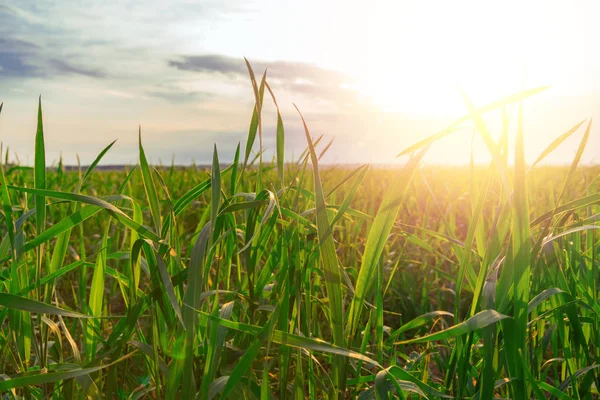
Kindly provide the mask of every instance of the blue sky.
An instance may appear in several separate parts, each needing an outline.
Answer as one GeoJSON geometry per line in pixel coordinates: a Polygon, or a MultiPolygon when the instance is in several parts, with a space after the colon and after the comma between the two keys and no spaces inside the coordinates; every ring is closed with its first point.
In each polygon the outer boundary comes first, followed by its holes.
{"type": "MultiPolygon", "coordinates": [[[[600,109],[600,59],[595,41],[600,35],[600,26],[594,21],[600,8],[594,1],[389,1],[385,0],[363,1],[190,1],[124,0],[116,2],[93,0],[0,2],[0,100],[5,104],[0,120],[0,140],[24,163],[31,163],[38,94],[43,100],[48,161],[56,161],[62,152],[66,164],[75,164],[77,153],[85,165],[114,138],[119,140],[106,158],[106,163],[135,163],[138,124],[142,129],[144,143],[152,162],[204,163],[209,160],[213,142],[217,143],[222,159],[229,160],[238,142],[245,142],[254,100],[243,59],[247,56],[258,75],[265,68],[283,114],[289,158],[300,153],[305,145],[299,119],[291,103],[299,105],[313,134],[336,140],[324,161],[334,163],[392,163],[397,152],[439,130],[466,112],[456,89],[460,85],[478,105],[519,90],[525,70],[525,86],[551,85],[551,89],[526,102],[525,130],[528,161],[533,161],[549,142],[583,119],[593,117],[600,109]]],[[[472,128],[467,123],[462,130],[432,148],[427,162],[459,164],[469,162],[472,128]]],[[[547,159],[553,163],[568,163],[573,156],[583,129],[547,159]]],[[[265,106],[265,146],[274,149],[275,109],[269,101],[265,106]]],[[[597,162],[599,140],[593,129],[584,162],[597,162]]],[[[474,145],[479,163],[488,159],[484,146],[477,139],[474,145]]],[[[496,128],[500,116],[491,114],[489,124],[496,128]]]]}

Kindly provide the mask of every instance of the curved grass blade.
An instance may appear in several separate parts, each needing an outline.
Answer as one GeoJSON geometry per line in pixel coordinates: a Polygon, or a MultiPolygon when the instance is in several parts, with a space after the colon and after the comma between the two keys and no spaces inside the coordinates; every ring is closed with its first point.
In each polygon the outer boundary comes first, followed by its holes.
{"type": "Polygon", "coordinates": [[[126,214],[118,208],[104,200],[94,197],[74,193],[62,192],[21,187],[9,185],[10,189],[32,194],[88,204],[104,208],[106,210],[115,218],[120,222],[132,229],[136,231],[141,235],[148,238],[157,243],[161,242],[160,238],[148,228],[134,221],[126,214]]]}
{"type": "Polygon", "coordinates": [[[440,318],[444,316],[450,317],[454,317],[454,314],[444,311],[434,311],[422,315],[417,317],[410,321],[404,324],[398,329],[391,334],[389,340],[392,340],[403,332],[423,326],[431,320],[440,318]]]}
{"type": "Polygon", "coordinates": [[[425,336],[403,341],[397,342],[394,344],[406,344],[428,342],[439,340],[444,340],[463,335],[467,333],[472,332],[510,317],[499,313],[494,310],[483,310],[467,320],[444,330],[431,334],[425,336]]]}
{"type": "Polygon", "coordinates": [[[267,82],[264,83],[269,92],[271,96],[276,107],[277,115],[276,140],[276,160],[280,182],[282,189],[285,185],[284,182],[284,153],[285,139],[284,128],[282,119],[279,107],[274,94],[267,82]]]}
{"type": "Polygon", "coordinates": [[[542,161],[545,157],[551,153],[561,144],[575,132],[576,132],[581,125],[586,121],[583,120],[577,124],[568,131],[560,136],[556,139],[545,149],[531,166],[530,169],[534,168],[538,163],[542,161]]]}
{"type": "Polygon", "coordinates": [[[536,296],[529,302],[528,307],[528,313],[530,313],[540,304],[552,296],[553,296],[557,294],[562,294],[566,293],[562,290],[558,288],[550,288],[545,290],[536,296]]]}
{"type": "Polygon", "coordinates": [[[390,376],[394,378],[409,382],[415,385],[424,393],[425,397],[432,399],[443,398],[449,398],[451,399],[455,396],[450,396],[443,393],[424,383],[403,369],[397,366],[392,366],[380,372],[386,372],[390,376]]]}
{"type": "Polygon", "coordinates": [[[115,140],[112,142],[102,150],[90,165],[87,169],[83,177],[80,181],[79,183],[77,192],[79,192],[82,188],[84,184],[93,171],[104,156],[112,147],[116,142],[118,140],[115,140]]]}
{"type": "Polygon", "coordinates": [[[40,245],[47,242],[63,233],[71,230],[75,226],[95,215],[103,208],[92,206],[87,206],[63,219],[28,242],[23,247],[23,251],[24,253],[35,248],[40,245]]]}
{"type": "Polygon", "coordinates": [[[537,218],[531,222],[531,227],[535,227],[546,220],[560,213],[570,211],[579,208],[588,206],[600,202],[600,193],[596,193],[594,194],[588,195],[576,200],[571,201],[545,213],[537,218]]]}
{"type": "Polygon", "coordinates": [[[403,199],[418,166],[427,149],[423,149],[416,155],[410,159],[400,172],[390,187],[386,191],[380,207],[368,234],[353,298],[346,325],[346,334],[349,340],[355,338],[364,304],[369,290],[372,285],[379,261],[384,249],[385,244],[394,224],[403,199]]]}
{"type": "MultiPolygon", "coordinates": [[[[514,103],[541,92],[549,88],[549,86],[540,87],[524,91],[505,97],[490,103],[476,110],[478,114],[481,114],[498,109],[510,104],[514,103]]],[[[471,118],[470,114],[462,117],[450,124],[446,129],[427,138],[409,147],[397,155],[396,157],[398,157],[415,152],[415,151],[428,146],[440,139],[454,132],[459,125],[471,118]]]]}
{"type": "MultiPolygon", "coordinates": [[[[317,227],[321,256],[323,264],[325,281],[329,301],[330,315],[330,322],[333,335],[333,342],[336,346],[345,347],[345,341],[343,329],[343,317],[344,313],[343,306],[341,275],[327,211],[324,196],[318,165],[318,160],[307,125],[299,109],[295,106],[301,118],[304,128],[313,167],[314,185],[316,199],[317,215],[317,227]]],[[[343,394],[346,379],[343,373],[344,365],[344,360],[338,359],[334,362],[333,369],[334,382],[338,381],[339,389],[343,394]]]]}
{"type": "Polygon", "coordinates": [[[109,364],[101,366],[89,368],[78,368],[71,370],[46,373],[47,372],[40,372],[30,375],[16,377],[6,380],[0,380],[0,391],[3,392],[15,388],[38,385],[66,380],[79,377],[85,375],[89,375],[93,373],[112,366],[124,360],[129,358],[137,352],[137,350],[128,354],[109,364]]]}
{"type": "Polygon", "coordinates": [[[20,296],[7,293],[0,293],[0,305],[9,309],[11,309],[40,314],[47,314],[58,315],[68,317],[88,319],[94,317],[66,310],[20,296]]]}
{"type": "MultiPolygon", "coordinates": [[[[378,362],[363,354],[344,348],[340,347],[317,338],[312,338],[301,336],[278,330],[273,330],[271,339],[273,343],[297,348],[337,355],[365,362],[381,368],[383,368],[378,362]]],[[[195,310],[202,318],[201,322],[202,326],[206,326],[208,321],[213,321],[229,329],[255,336],[259,335],[262,331],[263,327],[237,322],[225,319],[197,310],[195,310]]]]}
{"type": "Polygon", "coordinates": [[[257,132],[260,131],[259,135],[261,142],[261,152],[262,150],[262,128],[261,113],[264,96],[264,91],[266,80],[266,69],[259,88],[256,81],[255,75],[248,60],[244,58],[250,76],[255,98],[255,103],[245,150],[243,170],[245,170],[255,141],[257,132]]]}

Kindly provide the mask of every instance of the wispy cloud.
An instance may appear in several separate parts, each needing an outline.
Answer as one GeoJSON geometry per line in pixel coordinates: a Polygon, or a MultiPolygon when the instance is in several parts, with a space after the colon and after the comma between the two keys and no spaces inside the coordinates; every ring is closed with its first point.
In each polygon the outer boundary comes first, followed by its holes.
{"type": "Polygon", "coordinates": [[[68,74],[81,75],[93,78],[105,78],[106,74],[100,70],[92,69],[87,68],[74,65],[62,60],[56,59],[50,59],[49,63],[52,69],[56,72],[63,74],[68,74]]]}
{"type": "MultiPolygon", "coordinates": [[[[343,106],[350,106],[360,104],[365,105],[358,93],[350,88],[353,83],[353,78],[339,71],[324,68],[309,63],[286,61],[249,60],[256,75],[267,69],[267,80],[272,87],[290,92],[296,95],[300,94],[316,100],[324,100],[343,106]]],[[[248,71],[244,61],[241,57],[233,57],[216,54],[209,54],[205,55],[186,55],[168,60],[168,66],[183,71],[204,74],[220,75],[232,79],[247,79],[248,71]]]]}
{"type": "Polygon", "coordinates": [[[78,66],[64,60],[53,58],[48,58],[39,46],[26,41],[12,38],[2,38],[0,41],[0,74],[9,77],[23,78],[52,76],[61,75],[81,75],[94,78],[102,78],[106,76],[103,72],[95,69],[90,69],[78,66]]]}
{"type": "MultiPolygon", "coordinates": [[[[342,84],[351,82],[351,78],[341,72],[327,69],[309,63],[285,61],[274,61],[250,60],[254,70],[257,71],[268,70],[268,74],[271,78],[280,79],[288,81],[303,81],[310,82],[314,84],[325,83],[342,85],[342,84]]],[[[210,73],[219,73],[231,76],[247,76],[247,68],[241,57],[233,57],[216,54],[210,54],[206,55],[187,55],[167,61],[170,66],[181,70],[210,73]]]]}
{"type": "Polygon", "coordinates": [[[4,38],[0,40],[0,68],[1,66],[0,74],[9,77],[21,77],[40,76],[41,72],[34,65],[30,64],[29,58],[32,58],[38,47],[31,43],[16,39],[4,38]]]}
{"type": "Polygon", "coordinates": [[[158,85],[157,87],[145,92],[147,96],[166,100],[170,102],[179,103],[198,102],[202,102],[214,99],[217,95],[214,93],[198,91],[188,90],[174,86],[158,85]]]}

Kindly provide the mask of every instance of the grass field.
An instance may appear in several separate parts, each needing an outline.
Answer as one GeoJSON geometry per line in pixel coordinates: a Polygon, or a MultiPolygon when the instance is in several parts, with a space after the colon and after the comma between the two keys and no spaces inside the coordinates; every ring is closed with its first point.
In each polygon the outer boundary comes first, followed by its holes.
{"type": "Polygon", "coordinates": [[[212,170],[148,166],[140,134],[139,165],[126,171],[93,171],[112,145],[103,150],[92,165],[77,172],[46,168],[41,103],[35,146],[35,167],[4,164],[0,176],[2,203],[0,295],[0,391],[8,398],[304,399],[309,398],[345,398],[598,399],[600,351],[599,255],[600,168],[578,165],[592,124],[580,123],[541,152],[541,159],[573,134],[582,141],[570,167],[529,166],[524,163],[523,134],[518,120],[515,147],[508,148],[508,118],[498,140],[493,139],[481,114],[512,107],[520,111],[519,102],[540,90],[527,91],[476,110],[465,97],[470,113],[457,123],[473,121],[493,157],[489,167],[425,167],[419,162],[430,143],[452,132],[452,128],[408,149],[406,165],[397,169],[318,167],[319,156],[328,149],[326,139],[312,138],[306,126],[307,151],[296,161],[284,160],[284,125],[280,117],[277,124],[277,152],[273,160],[262,160],[262,101],[273,99],[269,86],[251,76],[256,98],[247,144],[238,150],[233,164],[221,169],[216,146],[212,170]],[[514,155],[514,165],[508,163],[509,152],[514,155]]]}

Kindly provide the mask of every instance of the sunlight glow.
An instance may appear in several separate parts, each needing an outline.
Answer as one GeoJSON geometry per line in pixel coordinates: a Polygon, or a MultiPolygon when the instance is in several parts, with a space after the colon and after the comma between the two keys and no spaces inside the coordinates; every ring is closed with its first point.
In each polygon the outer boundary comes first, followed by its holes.
{"type": "MultiPolygon", "coordinates": [[[[455,115],[465,109],[456,88],[463,88],[475,102],[486,102],[519,90],[522,84],[525,70],[528,86],[560,83],[561,66],[552,57],[556,49],[566,39],[557,36],[554,28],[566,15],[560,15],[564,10],[554,7],[552,2],[524,2],[510,1],[494,3],[468,0],[447,2],[412,2],[376,1],[371,13],[368,31],[367,66],[360,85],[362,91],[382,111],[420,114],[455,115]]],[[[577,32],[560,32],[564,36],[577,32]]]]}

